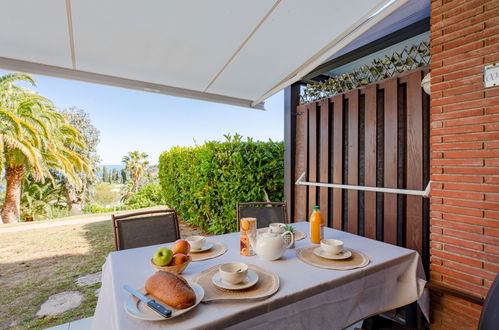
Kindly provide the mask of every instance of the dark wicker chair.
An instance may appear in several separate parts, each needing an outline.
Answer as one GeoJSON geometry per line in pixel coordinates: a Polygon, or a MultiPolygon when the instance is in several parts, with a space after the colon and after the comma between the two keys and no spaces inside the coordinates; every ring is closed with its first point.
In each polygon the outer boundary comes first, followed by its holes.
{"type": "Polygon", "coordinates": [[[116,250],[121,250],[171,242],[180,238],[180,232],[177,217],[177,212],[173,209],[167,209],[163,210],[158,210],[139,212],[120,215],[112,215],[112,219],[116,250]]]}
{"type": "Polygon", "coordinates": [[[248,203],[237,203],[237,227],[239,231],[239,227],[240,219],[246,217],[253,217],[257,219],[257,228],[261,228],[268,227],[270,223],[280,222],[284,223],[288,223],[287,214],[287,206],[286,202],[252,202],[248,203]]]}
{"type": "Polygon", "coordinates": [[[497,275],[491,287],[490,288],[484,303],[481,314],[478,329],[481,330],[487,330],[498,329],[499,323],[499,275],[497,275]]]}

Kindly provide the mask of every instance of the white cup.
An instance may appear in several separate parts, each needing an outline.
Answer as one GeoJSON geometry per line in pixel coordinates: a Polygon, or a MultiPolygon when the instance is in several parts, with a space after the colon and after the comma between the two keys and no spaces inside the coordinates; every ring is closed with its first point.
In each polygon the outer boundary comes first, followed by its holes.
{"type": "Polygon", "coordinates": [[[269,232],[272,233],[280,234],[284,233],[284,229],[285,225],[284,223],[272,223],[270,224],[269,225],[269,232]]]}
{"type": "Polygon", "coordinates": [[[324,253],[330,255],[334,255],[339,253],[343,250],[344,246],[344,245],[343,241],[334,239],[322,239],[320,243],[321,248],[324,253]]]}
{"type": "Polygon", "coordinates": [[[198,235],[196,236],[191,236],[186,238],[190,245],[192,250],[200,250],[205,246],[206,242],[206,238],[203,236],[198,235]]]}
{"type": "Polygon", "coordinates": [[[222,280],[230,284],[235,284],[239,283],[243,281],[247,278],[248,268],[246,264],[238,262],[232,262],[230,263],[226,263],[219,266],[219,274],[222,280]]]}

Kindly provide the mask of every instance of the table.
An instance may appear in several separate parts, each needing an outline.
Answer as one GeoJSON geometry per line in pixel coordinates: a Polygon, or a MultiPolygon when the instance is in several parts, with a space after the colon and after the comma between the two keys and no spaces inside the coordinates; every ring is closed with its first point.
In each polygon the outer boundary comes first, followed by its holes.
{"type": "MultiPolygon", "coordinates": [[[[137,320],[127,314],[123,306],[128,294],[121,287],[126,284],[139,288],[144,286],[145,280],[155,272],[148,261],[159,245],[114,252],[110,253],[103,267],[102,285],[91,329],[158,329],[162,328],[185,329],[219,329],[223,328],[238,329],[341,329],[369,316],[414,302],[423,295],[425,281],[421,260],[418,254],[414,251],[325,227],[324,237],[343,240],[346,247],[350,247],[365,253],[372,262],[363,268],[346,271],[337,271],[317,268],[304,263],[297,258],[295,249],[288,249],[279,261],[264,261],[257,256],[245,257],[239,255],[239,232],[207,238],[223,242],[230,248],[225,255],[216,258],[199,262],[192,262],[182,275],[188,280],[198,273],[217,264],[234,261],[239,261],[260,266],[278,274],[280,278],[280,290],[269,299],[255,302],[222,302],[202,303],[187,313],[174,319],[156,322],[137,320]]],[[[294,224],[297,229],[308,233],[308,222],[294,224]]],[[[303,247],[311,244],[308,238],[296,242],[296,247],[303,247]]],[[[427,310],[427,303],[422,303],[423,310],[427,310]]]]}

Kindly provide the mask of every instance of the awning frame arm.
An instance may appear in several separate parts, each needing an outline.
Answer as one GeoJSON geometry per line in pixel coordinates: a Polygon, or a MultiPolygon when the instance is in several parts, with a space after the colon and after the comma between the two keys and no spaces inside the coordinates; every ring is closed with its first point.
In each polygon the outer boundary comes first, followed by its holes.
{"type": "Polygon", "coordinates": [[[305,180],[306,172],[303,172],[295,183],[295,185],[313,186],[331,188],[353,190],[366,191],[386,193],[399,194],[419,196],[426,198],[430,198],[431,186],[432,181],[430,180],[426,186],[425,190],[413,190],[407,189],[385,188],[381,187],[361,186],[355,185],[335,184],[331,183],[311,182],[307,182],[303,180],[305,180]]]}

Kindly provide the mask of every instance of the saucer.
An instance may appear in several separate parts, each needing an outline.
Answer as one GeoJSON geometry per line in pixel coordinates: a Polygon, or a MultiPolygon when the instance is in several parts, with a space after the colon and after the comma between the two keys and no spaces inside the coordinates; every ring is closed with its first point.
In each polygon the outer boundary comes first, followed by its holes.
{"type": "Polygon", "coordinates": [[[218,272],[215,273],[212,278],[212,281],[214,285],[220,288],[230,290],[241,290],[249,288],[256,284],[258,281],[259,277],[257,273],[250,269],[249,268],[247,277],[243,282],[236,284],[231,284],[226,282],[222,280],[218,272]]]}
{"type": "Polygon", "coordinates": [[[330,255],[325,253],[321,248],[322,247],[318,247],[313,250],[314,254],[318,256],[326,259],[335,260],[341,260],[350,258],[352,256],[352,252],[349,250],[345,248],[339,253],[334,255],[330,255]]]}
{"type": "Polygon", "coordinates": [[[198,249],[196,250],[191,248],[190,252],[193,253],[198,253],[206,251],[211,249],[214,245],[214,244],[210,242],[206,242],[206,244],[202,247],[204,248],[198,249]]]}

